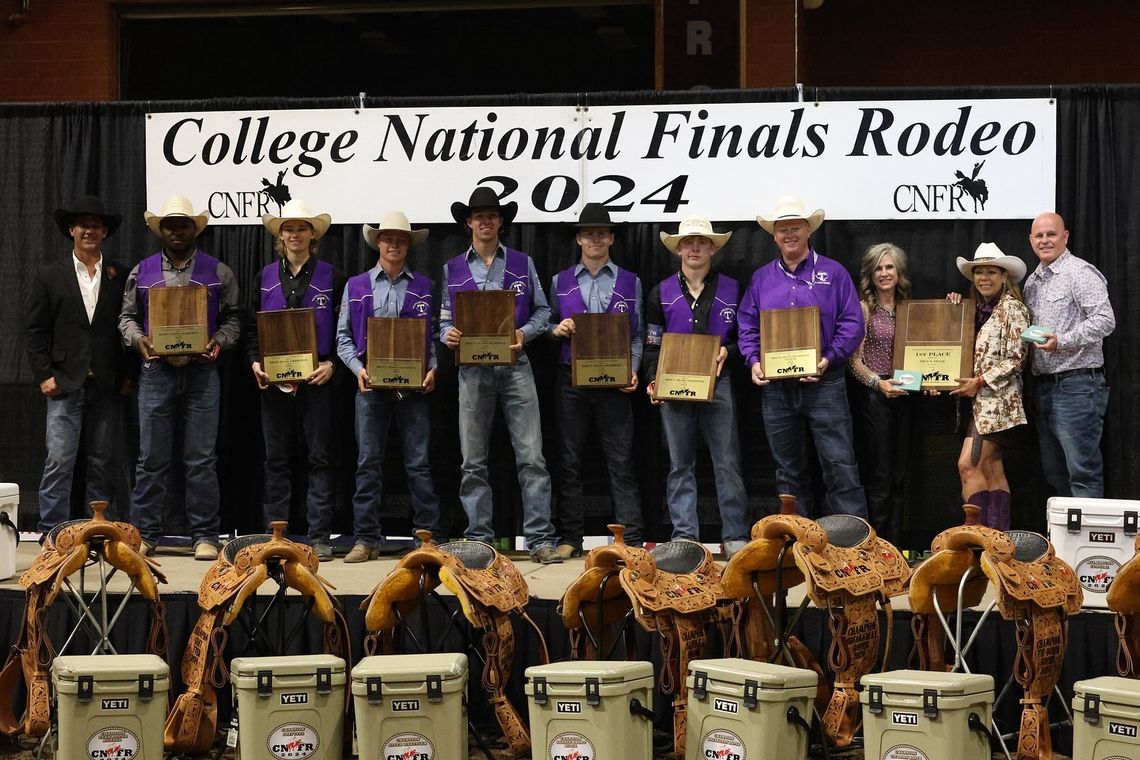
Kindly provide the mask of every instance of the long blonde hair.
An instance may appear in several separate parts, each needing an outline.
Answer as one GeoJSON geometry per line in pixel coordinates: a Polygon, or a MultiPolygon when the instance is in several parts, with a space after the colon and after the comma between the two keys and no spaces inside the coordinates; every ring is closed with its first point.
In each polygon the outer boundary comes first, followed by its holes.
{"type": "Polygon", "coordinates": [[[872,245],[866,250],[861,259],[859,292],[861,299],[867,306],[868,312],[872,312],[878,304],[878,291],[874,284],[874,273],[884,255],[891,254],[894,263],[897,277],[896,294],[896,302],[910,297],[910,282],[908,274],[908,257],[904,250],[889,241],[872,245]]]}

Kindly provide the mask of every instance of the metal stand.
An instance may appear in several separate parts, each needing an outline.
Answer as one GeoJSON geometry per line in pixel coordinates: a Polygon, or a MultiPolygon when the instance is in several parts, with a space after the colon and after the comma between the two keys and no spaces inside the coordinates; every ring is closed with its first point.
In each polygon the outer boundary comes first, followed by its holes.
{"type": "Polygon", "coordinates": [[[597,611],[595,622],[596,627],[592,629],[583,609],[579,605],[578,616],[582,626],[582,631],[595,651],[598,660],[607,660],[611,659],[619,643],[625,644],[627,652],[631,652],[634,632],[632,628],[633,614],[632,608],[624,614],[620,620],[607,622],[604,617],[605,592],[610,582],[618,577],[621,569],[611,569],[599,582],[596,601],[597,611]],[[620,624],[620,629],[607,649],[605,645],[607,629],[620,624]]]}

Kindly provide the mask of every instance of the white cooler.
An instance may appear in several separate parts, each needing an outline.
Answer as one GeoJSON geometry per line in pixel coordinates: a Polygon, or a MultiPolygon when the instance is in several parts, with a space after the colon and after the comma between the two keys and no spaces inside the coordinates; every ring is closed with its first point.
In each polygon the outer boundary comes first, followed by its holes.
{"type": "Polygon", "coordinates": [[[1054,497],[1048,500],[1047,508],[1050,540],[1058,557],[1068,563],[1074,570],[1084,592],[1084,607],[1107,608],[1106,597],[1108,588],[1121,566],[1134,556],[1140,508],[1140,501],[1131,500],[1054,497]]]}
{"type": "Polygon", "coordinates": [[[16,570],[16,549],[18,542],[17,520],[20,494],[18,485],[13,483],[0,483],[0,580],[14,577],[16,570]]]}

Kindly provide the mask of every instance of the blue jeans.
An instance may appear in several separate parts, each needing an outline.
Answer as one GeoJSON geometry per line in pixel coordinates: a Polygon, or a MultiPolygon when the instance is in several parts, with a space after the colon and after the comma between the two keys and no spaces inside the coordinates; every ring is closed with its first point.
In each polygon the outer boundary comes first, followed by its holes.
{"type": "Polygon", "coordinates": [[[722,525],[722,540],[748,540],[750,528],[746,493],[741,474],[741,456],[734,407],[734,397],[730,381],[726,377],[718,379],[712,402],[667,402],[661,405],[661,419],[670,456],[671,468],[666,480],[666,496],[673,529],[670,538],[700,540],[695,471],[698,433],[703,437],[708,448],[714,472],[718,504],[722,525]]]}
{"type": "Polygon", "coordinates": [[[799,514],[816,517],[806,455],[806,431],[810,429],[820,461],[827,494],[824,514],[843,513],[868,518],[866,498],[861,485],[853,449],[852,421],[846,394],[844,373],[841,367],[827,372],[817,383],[805,383],[794,380],[773,381],[762,389],[762,411],[765,431],[776,466],[776,482],[778,491],[795,495],[799,514]]]}
{"type": "Polygon", "coordinates": [[[422,394],[412,392],[399,401],[394,391],[377,390],[362,394],[358,389],[355,401],[355,431],[359,454],[356,478],[356,491],[353,498],[355,542],[371,547],[381,544],[380,510],[383,490],[383,460],[391,422],[394,417],[401,437],[404,464],[413,506],[415,529],[428,529],[436,539],[442,538],[440,526],[440,505],[431,476],[429,458],[430,424],[428,403],[422,394]]]}
{"type": "Polygon", "coordinates": [[[183,367],[173,367],[162,361],[144,363],[139,380],[138,398],[140,441],[135,485],[132,495],[132,520],[146,541],[156,543],[161,533],[176,424],[180,416],[183,428],[183,454],[185,473],[185,511],[194,543],[204,542],[217,545],[219,533],[219,489],[216,468],[216,446],[218,431],[220,384],[217,368],[212,364],[191,363],[183,367]]]}
{"type": "Polygon", "coordinates": [[[522,495],[523,531],[529,552],[555,544],[556,535],[551,520],[551,484],[542,449],[541,423],[537,395],[530,363],[523,357],[516,365],[485,367],[462,366],[459,371],[459,432],[463,463],[459,497],[469,522],[465,534],[468,539],[490,542],[494,537],[492,519],[493,501],[488,476],[489,448],[496,406],[500,403],[514,450],[518,479],[522,495]]]}
{"type": "Polygon", "coordinates": [[[263,516],[266,526],[273,521],[289,521],[292,475],[290,463],[292,445],[300,433],[306,443],[308,463],[307,521],[309,541],[328,541],[333,509],[333,478],[328,456],[331,419],[331,384],[320,385],[299,384],[295,394],[282,392],[273,386],[261,393],[261,418],[265,447],[263,516]]]}
{"type": "Polygon", "coordinates": [[[1102,498],[1104,493],[1102,453],[1100,447],[1104,416],[1109,398],[1109,389],[1103,375],[1090,373],[1067,376],[1053,383],[1038,382],[1036,386],[1036,408],[1035,419],[1045,477],[1059,496],[1102,498]]]}
{"type": "MultiPolygon", "coordinates": [[[[113,491],[113,462],[121,416],[121,407],[118,395],[105,395],[90,378],[78,390],[47,399],[46,424],[46,443],[47,453],[39,490],[39,532],[45,533],[57,525],[71,519],[71,494],[75,464],[82,435],[87,457],[86,501],[103,500],[110,501],[113,491]]],[[[111,505],[105,514],[109,520],[116,517],[111,505]]]]}

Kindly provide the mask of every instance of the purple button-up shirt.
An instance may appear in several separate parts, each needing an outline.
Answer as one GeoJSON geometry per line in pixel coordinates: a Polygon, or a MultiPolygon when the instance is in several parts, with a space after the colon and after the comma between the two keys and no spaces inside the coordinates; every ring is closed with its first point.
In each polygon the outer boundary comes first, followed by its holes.
{"type": "Polygon", "coordinates": [[[864,336],[865,326],[855,285],[846,270],[837,262],[819,254],[813,248],[807,257],[790,273],[780,257],[755,271],[741,301],[738,318],[739,348],[748,368],[760,360],[761,350],[759,315],[760,310],[818,305],[820,313],[822,357],[828,359],[830,369],[843,365],[859,346],[864,336]]]}

